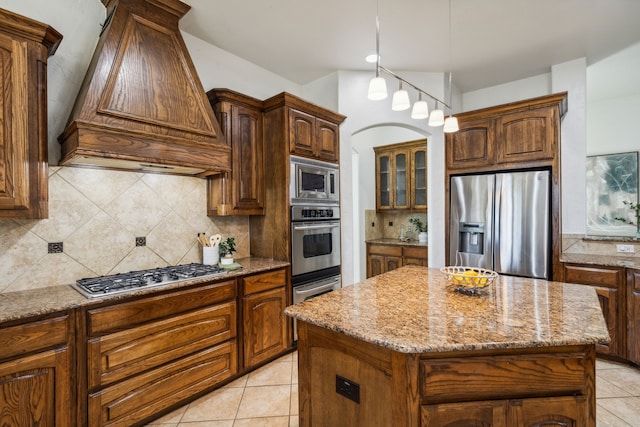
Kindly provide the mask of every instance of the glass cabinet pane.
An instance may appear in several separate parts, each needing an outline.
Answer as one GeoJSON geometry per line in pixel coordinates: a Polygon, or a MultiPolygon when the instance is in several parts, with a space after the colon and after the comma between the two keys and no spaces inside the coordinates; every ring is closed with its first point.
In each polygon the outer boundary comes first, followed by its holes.
{"type": "Polygon", "coordinates": [[[414,174],[415,172],[414,181],[414,204],[417,206],[427,206],[427,191],[426,187],[427,180],[426,157],[426,151],[421,150],[419,151],[415,151],[413,160],[414,164],[414,174]]]}
{"type": "Polygon", "coordinates": [[[396,206],[407,206],[407,156],[403,153],[399,153],[401,154],[396,154],[395,159],[396,172],[395,176],[396,180],[396,206]]]}
{"type": "Polygon", "coordinates": [[[391,188],[390,181],[390,156],[381,156],[379,159],[379,198],[381,206],[390,206],[390,192],[391,188]]]}

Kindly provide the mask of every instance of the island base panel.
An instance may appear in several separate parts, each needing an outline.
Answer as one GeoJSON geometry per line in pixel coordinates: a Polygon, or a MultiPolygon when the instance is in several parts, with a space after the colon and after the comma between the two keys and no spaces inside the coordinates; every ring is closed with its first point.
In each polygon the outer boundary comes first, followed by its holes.
{"type": "MultiPolygon", "coordinates": [[[[507,349],[415,354],[402,353],[298,320],[299,397],[300,427],[339,425],[359,426],[452,427],[475,425],[506,427],[557,425],[595,427],[595,349],[593,345],[505,350],[507,349]],[[519,386],[512,396],[506,389],[501,398],[486,399],[486,390],[474,397],[472,390],[468,393],[456,393],[460,401],[428,403],[447,399],[443,394],[436,398],[428,395],[427,381],[434,379],[432,363],[438,369],[443,369],[448,360],[459,362],[466,357],[471,362],[483,361],[484,368],[495,358],[494,378],[485,378],[481,381],[500,382],[500,370],[512,365],[505,375],[522,375],[522,385],[531,382],[526,371],[517,367],[548,367],[549,384],[559,384],[555,371],[559,370],[568,382],[564,387],[551,387],[546,392],[537,386],[528,391],[519,386]],[[354,401],[351,386],[359,390],[359,402],[354,401]],[[348,380],[348,385],[336,381],[337,377],[348,380]]],[[[472,372],[459,372],[448,377],[448,387],[458,380],[457,391],[476,380],[472,372]]],[[[544,381],[545,369],[535,369],[536,382],[544,381]]],[[[481,379],[491,374],[484,369],[476,375],[481,379]]]]}

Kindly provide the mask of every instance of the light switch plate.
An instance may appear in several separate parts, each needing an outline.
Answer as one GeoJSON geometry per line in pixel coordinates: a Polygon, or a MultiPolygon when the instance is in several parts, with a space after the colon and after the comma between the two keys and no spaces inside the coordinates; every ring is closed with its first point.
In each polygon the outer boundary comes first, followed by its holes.
{"type": "Polygon", "coordinates": [[[635,253],[635,250],[634,245],[627,245],[619,244],[617,245],[616,245],[618,254],[619,253],[635,253]]]}

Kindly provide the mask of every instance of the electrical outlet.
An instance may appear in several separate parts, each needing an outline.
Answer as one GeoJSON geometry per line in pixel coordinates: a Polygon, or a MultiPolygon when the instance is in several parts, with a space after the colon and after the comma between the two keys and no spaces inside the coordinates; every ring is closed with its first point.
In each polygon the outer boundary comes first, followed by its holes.
{"type": "Polygon", "coordinates": [[[634,245],[625,245],[619,244],[617,245],[616,245],[618,254],[619,253],[635,253],[635,250],[634,245]]]}
{"type": "Polygon", "coordinates": [[[357,403],[360,403],[360,388],[359,384],[338,375],[336,375],[336,393],[337,393],[357,403]]]}

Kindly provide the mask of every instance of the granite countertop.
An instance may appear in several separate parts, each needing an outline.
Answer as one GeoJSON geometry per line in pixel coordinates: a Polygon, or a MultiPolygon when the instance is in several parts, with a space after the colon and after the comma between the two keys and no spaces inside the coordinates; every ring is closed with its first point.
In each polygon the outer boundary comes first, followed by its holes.
{"type": "Polygon", "coordinates": [[[398,239],[390,238],[381,238],[379,239],[374,239],[366,240],[365,243],[378,244],[385,245],[408,246],[428,247],[428,242],[419,242],[418,240],[414,240],[402,241],[398,239]]]}
{"type": "Polygon", "coordinates": [[[560,262],[584,264],[600,265],[618,267],[640,268],[640,257],[625,256],[590,254],[562,253],[560,257],[560,262]]]}
{"type": "MultiPolygon", "coordinates": [[[[59,312],[73,308],[103,303],[107,301],[117,301],[133,296],[137,296],[175,289],[208,281],[212,279],[201,277],[170,284],[119,294],[95,298],[87,298],[74,289],[71,285],[67,285],[47,287],[32,290],[6,293],[0,293],[0,322],[17,320],[59,312]]],[[[289,266],[288,262],[259,258],[250,257],[236,260],[243,268],[231,271],[222,276],[217,276],[215,280],[223,280],[256,273],[282,267],[289,266]]]]}
{"type": "Polygon", "coordinates": [[[439,269],[413,266],[406,266],[344,288],[286,308],[285,313],[294,318],[403,353],[421,353],[487,349],[522,348],[607,343],[609,336],[595,290],[585,286],[540,280],[502,276],[481,295],[469,296],[455,292],[439,269]]]}

